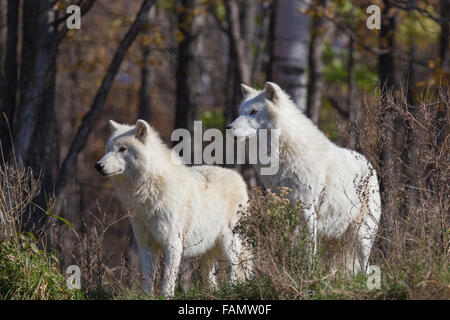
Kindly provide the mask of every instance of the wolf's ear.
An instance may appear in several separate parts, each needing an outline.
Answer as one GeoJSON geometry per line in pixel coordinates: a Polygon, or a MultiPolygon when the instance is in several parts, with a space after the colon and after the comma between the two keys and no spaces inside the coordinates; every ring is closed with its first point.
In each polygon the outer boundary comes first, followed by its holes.
{"type": "Polygon", "coordinates": [[[108,124],[110,129],[111,129],[112,132],[116,131],[120,126],[120,124],[112,120],[109,120],[108,124]]]}
{"type": "Polygon", "coordinates": [[[148,136],[150,130],[149,125],[146,121],[140,119],[138,120],[137,120],[135,128],[135,138],[139,140],[144,143],[145,143],[148,136]]]}
{"type": "Polygon", "coordinates": [[[254,89],[244,84],[241,84],[241,90],[244,97],[248,96],[248,95],[257,93],[257,90],[254,89]]]}
{"type": "Polygon", "coordinates": [[[277,104],[279,100],[281,88],[276,84],[272,82],[266,82],[265,85],[265,98],[275,104],[277,104]]]}

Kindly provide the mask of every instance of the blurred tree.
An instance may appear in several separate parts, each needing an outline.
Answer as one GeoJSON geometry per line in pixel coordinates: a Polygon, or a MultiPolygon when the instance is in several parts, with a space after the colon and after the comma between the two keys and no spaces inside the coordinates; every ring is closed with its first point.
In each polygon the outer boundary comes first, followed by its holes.
{"type": "Polygon", "coordinates": [[[322,16],[325,14],[325,10],[328,0],[315,0],[310,4],[314,9],[311,27],[311,36],[308,58],[309,77],[308,81],[307,106],[306,115],[316,124],[318,124],[320,111],[322,104],[322,96],[324,87],[323,74],[323,63],[322,58],[323,46],[325,38],[324,37],[327,30],[327,20],[322,16]]]}
{"type": "Polygon", "coordinates": [[[450,57],[449,50],[450,42],[449,44],[450,34],[450,0],[441,0],[440,3],[441,32],[440,36],[439,51],[440,59],[443,71],[450,75],[450,57]]]}
{"type": "MultiPolygon", "coordinates": [[[[250,85],[251,67],[249,61],[249,56],[250,54],[248,50],[251,35],[245,35],[242,30],[244,26],[250,30],[254,30],[253,23],[254,25],[254,15],[252,21],[253,10],[248,11],[249,16],[248,18],[244,12],[241,16],[242,11],[237,0],[225,1],[226,13],[226,17],[227,25],[226,30],[229,41],[230,64],[228,78],[229,84],[229,104],[227,104],[226,120],[228,124],[238,116],[238,106],[240,98],[240,83],[242,83],[250,85]],[[235,68],[232,71],[230,68],[235,68]]],[[[243,4],[249,6],[248,1],[244,1],[243,4]]]]}
{"type": "MultiPolygon", "coordinates": [[[[7,5],[7,1],[0,1],[0,66],[3,61],[6,44],[5,38],[7,27],[6,28],[7,21],[7,11],[6,9],[7,5]]],[[[3,72],[0,67],[0,85],[2,80],[3,74],[3,72]]]]}
{"type": "Polygon", "coordinates": [[[54,89],[56,66],[56,49],[54,43],[57,32],[56,27],[56,12],[52,7],[50,1],[32,1],[23,1],[22,44],[20,63],[19,101],[14,111],[13,124],[15,157],[25,165],[32,167],[36,176],[42,175],[41,191],[34,201],[39,208],[30,208],[23,218],[23,226],[25,230],[39,229],[41,224],[45,221],[46,214],[41,209],[46,210],[48,197],[53,189],[53,144],[54,122],[54,89]],[[33,141],[40,141],[34,144],[33,141]]]}
{"type": "MultiPolygon", "coordinates": [[[[259,63],[255,57],[255,48],[258,48],[260,44],[255,44],[257,12],[259,8],[263,10],[263,15],[267,15],[267,5],[251,0],[238,1],[232,0],[210,4],[210,12],[215,19],[219,27],[227,36],[229,45],[227,55],[226,86],[225,123],[229,125],[238,115],[240,102],[242,98],[240,84],[244,83],[248,85],[252,85],[251,81],[255,78],[256,70],[259,63]],[[253,66],[251,61],[254,61],[253,66]]],[[[256,173],[253,167],[247,164],[245,164],[237,168],[242,174],[249,186],[253,187],[257,185],[257,180],[256,173]]],[[[264,30],[260,30],[260,34],[264,34],[264,30]]],[[[264,39],[258,39],[261,43],[264,39]]]]}
{"type": "Polygon", "coordinates": [[[309,0],[301,2],[294,0],[275,0],[273,7],[270,31],[271,36],[270,63],[267,77],[269,81],[277,82],[293,99],[302,111],[306,111],[307,103],[307,75],[310,27],[310,18],[308,14],[300,12],[300,9],[306,9],[311,4],[309,0]]]}
{"type": "MultiPolygon", "coordinates": [[[[441,29],[439,45],[440,73],[440,80],[443,85],[450,85],[450,49],[449,51],[450,43],[450,0],[440,0],[440,7],[441,29]]],[[[443,104],[437,114],[437,124],[440,128],[438,138],[438,142],[440,146],[444,140],[448,131],[448,121],[446,121],[448,110],[443,104]]]]}
{"type": "MultiPolygon", "coordinates": [[[[230,46],[232,50],[233,55],[236,61],[236,65],[238,72],[239,82],[249,84],[250,78],[250,67],[247,50],[248,45],[249,41],[250,35],[247,35],[247,40],[242,30],[240,15],[240,9],[237,0],[225,1],[226,9],[226,14],[228,25],[228,31],[230,42],[230,46]]],[[[249,21],[244,25],[251,30],[253,29],[252,25],[249,21]]],[[[251,9],[249,13],[253,12],[251,9]]]]}
{"type": "Polygon", "coordinates": [[[177,8],[178,14],[177,20],[178,24],[177,37],[178,43],[176,69],[176,99],[175,122],[175,128],[186,128],[193,133],[193,123],[195,119],[197,104],[194,95],[194,87],[200,83],[194,83],[192,76],[199,70],[195,70],[195,64],[196,50],[195,41],[199,26],[199,18],[197,10],[199,1],[181,0],[177,8]]]}
{"type": "Polygon", "coordinates": [[[379,37],[379,46],[381,53],[378,58],[379,77],[380,87],[392,88],[396,82],[395,76],[394,55],[394,43],[396,26],[394,10],[391,5],[390,0],[383,0],[382,21],[379,37]]]}
{"type": "MultiPolygon", "coordinates": [[[[348,88],[349,86],[347,97],[348,119],[349,117],[350,126],[356,126],[357,119],[358,115],[359,103],[358,90],[356,82],[355,59],[354,60],[355,49],[354,40],[349,36],[348,51],[348,88]]],[[[356,137],[351,134],[349,138],[349,147],[353,149],[357,149],[356,137]]]]}
{"type": "MultiPolygon", "coordinates": [[[[250,0],[240,2],[233,0],[225,2],[227,25],[226,29],[229,41],[230,51],[230,60],[234,69],[234,73],[228,75],[229,86],[231,96],[229,99],[226,115],[227,123],[231,123],[238,115],[239,102],[241,99],[240,83],[250,85],[252,69],[250,61],[254,58],[252,57],[253,50],[252,46],[255,33],[256,21],[256,11],[255,3],[250,0]]],[[[250,164],[243,164],[239,169],[250,188],[256,187],[258,181],[255,170],[250,164]]]]}
{"type": "Polygon", "coordinates": [[[152,86],[153,78],[152,68],[150,63],[151,51],[151,42],[148,38],[151,27],[151,22],[155,17],[157,8],[153,7],[149,12],[148,19],[145,26],[145,31],[143,32],[146,37],[141,44],[142,61],[141,62],[141,82],[139,91],[138,110],[138,118],[150,121],[151,115],[150,95],[152,86]]]}
{"type": "MultiPolygon", "coordinates": [[[[381,28],[379,34],[379,48],[382,53],[378,57],[379,80],[381,91],[382,101],[398,83],[395,77],[396,76],[393,56],[394,52],[394,45],[396,25],[394,9],[391,5],[390,0],[383,0],[383,6],[381,14],[381,28]]],[[[392,152],[394,147],[395,139],[395,126],[396,126],[394,117],[389,110],[385,110],[382,116],[384,121],[389,124],[385,132],[386,141],[382,147],[380,155],[380,164],[384,171],[385,169],[388,176],[393,177],[395,176],[392,152]]],[[[380,186],[380,190],[382,193],[386,191],[384,181],[381,181],[380,186]]]]}
{"type": "MultiPolygon", "coordinates": [[[[18,74],[17,57],[18,25],[19,3],[18,1],[8,0],[7,5],[7,29],[5,50],[5,54],[2,69],[3,72],[0,77],[0,135],[3,155],[5,159],[8,159],[11,148],[11,143],[10,128],[16,104],[16,98],[18,82],[17,72],[18,74]]],[[[0,55],[0,67],[2,62],[1,57],[4,55],[0,55]]]]}

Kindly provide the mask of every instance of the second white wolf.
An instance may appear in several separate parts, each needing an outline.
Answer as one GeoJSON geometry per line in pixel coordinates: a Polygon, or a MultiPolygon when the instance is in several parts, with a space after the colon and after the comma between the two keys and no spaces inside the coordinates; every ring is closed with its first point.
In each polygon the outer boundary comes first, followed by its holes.
{"type": "Polygon", "coordinates": [[[124,207],[132,212],[131,224],[140,250],[140,257],[145,279],[145,290],[152,294],[155,280],[155,272],[161,253],[165,254],[165,264],[162,288],[162,296],[173,296],[182,258],[190,258],[202,256],[201,266],[209,275],[209,280],[214,281],[213,271],[214,263],[218,258],[230,264],[230,276],[232,280],[244,276],[245,272],[241,263],[245,263],[242,244],[238,234],[233,233],[233,228],[238,220],[240,210],[245,209],[248,199],[246,185],[241,176],[233,170],[210,166],[187,167],[179,161],[175,161],[170,149],[164,144],[155,130],[146,121],[138,120],[135,126],[123,125],[113,121],[109,123],[113,133],[106,145],[106,155],[96,164],[96,168],[102,175],[110,177],[124,207]]]}
{"type": "Polygon", "coordinates": [[[324,243],[324,255],[331,264],[335,265],[337,260],[341,260],[351,272],[366,271],[371,249],[377,232],[381,214],[381,208],[378,181],[375,170],[363,155],[351,150],[339,147],[330,141],[297,107],[276,83],[267,82],[263,91],[257,90],[242,84],[244,99],[240,107],[239,116],[228,128],[234,136],[244,139],[254,136],[258,137],[261,130],[279,130],[279,140],[279,171],[271,175],[261,175],[261,179],[265,186],[274,190],[278,187],[288,187],[291,191],[288,198],[294,206],[299,200],[302,204],[304,220],[313,240],[313,252],[316,253],[319,239],[324,243]]]}

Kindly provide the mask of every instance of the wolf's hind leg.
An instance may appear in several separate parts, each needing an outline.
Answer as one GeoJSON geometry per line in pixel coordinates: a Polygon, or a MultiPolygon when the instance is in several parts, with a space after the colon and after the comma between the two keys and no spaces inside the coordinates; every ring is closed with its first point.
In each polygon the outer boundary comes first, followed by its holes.
{"type": "Polygon", "coordinates": [[[213,289],[216,289],[218,284],[217,281],[217,274],[216,276],[217,271],[216,266],[216,261],[215,261],[211,259],[207,259],[207,260],[202,261],[201,270],[202,277],[205,277],[206,282],[209,287],[213,289]]]}
{"type": "Polygon", "coordinates": [[[192,259],[182,259],[181,265],[180,268],[180,280],[182,288],[185,293],[188,292],[192,285],[194,274],[194,264],[192,259]]]}
{"type": "Polygon", "coordinates": [[[165,264],[163,280],[162,289],[162,294],[165,298],[174,296],[175,291],[175,287],[177,282],[177,278],[179,274],[179,272],[183,248],[181,239],[180,241],[175,241],[166,248],[165,253],[165,264]]]}
{"type": "Polygon", "coordinates": [[[237,234],[233,234],[232,230],[227,228],[222,234],[221,243],[221,249],[223,258],[228,265],[230,271],[229,272],[230,280],[234,282],[237,278],[237,271],[238,271],[240,255],[242,247],[241,241],[237,234]]]}

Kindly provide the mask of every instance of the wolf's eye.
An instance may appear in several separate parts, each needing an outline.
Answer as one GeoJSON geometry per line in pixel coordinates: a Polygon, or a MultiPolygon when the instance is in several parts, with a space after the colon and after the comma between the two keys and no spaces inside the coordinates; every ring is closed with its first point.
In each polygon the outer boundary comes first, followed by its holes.
{"type": "Polygon", "coordinates": [[[257,113],[257,110],[255,109],[253,109],[250,114],[253,115],[257,113]]]}
{"type": "Polygon", "coordinates": [[[119,150],[120,153],[121,151],[121,153],[126,151],[126,148],[125,147],[121,147],[119,150]]]}

